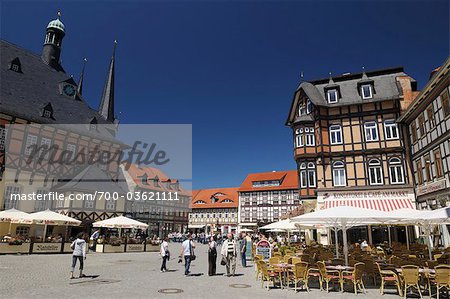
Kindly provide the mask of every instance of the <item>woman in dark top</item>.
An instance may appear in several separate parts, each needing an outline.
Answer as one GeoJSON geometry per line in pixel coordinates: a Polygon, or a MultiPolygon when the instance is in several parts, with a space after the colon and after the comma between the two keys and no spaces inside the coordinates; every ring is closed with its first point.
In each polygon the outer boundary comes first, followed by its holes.
{"type": "Polygon", "coordinates": [[[217,250],[217,242],[216,242],[214,237],[212,235],[211,237],[208,244],[208,261],[209,267],[208,272],[209,276],[212,276],[216,274],[216,270],[217,250]]]}

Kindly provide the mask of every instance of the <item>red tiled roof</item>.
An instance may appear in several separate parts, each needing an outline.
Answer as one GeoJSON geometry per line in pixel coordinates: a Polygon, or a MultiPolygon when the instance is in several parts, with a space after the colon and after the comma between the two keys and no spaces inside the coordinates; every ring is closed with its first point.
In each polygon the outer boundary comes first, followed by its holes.
{"type": "Polygon", "coordinates": [[[137,185],[142,188],[156,191],[169,192],[173,192],[177,191],[181,195],[189,195],[189,192],[183,189],[179,183],[179,190],[173,189],[166,186],[166,183],[169,182],[172,184],[178,183],[178,179],[170,179],[164,172],[159,169],[152,167],[140,167],[135,164],[131,164],[128,170],[128,173],[136,184],[137,185]],[[148,184],[144,184],[142,181],[142,176],[147,175],[148,184]],[[159,181],[158,187],[155,187],[153,182],[157,177],[159,181]]]}
{"type": "Polygon", "coordinates": [[[238,187],[232,188],[216,188],[212,189],[192,190],[192,197],[191,208],[196,209],[224,208],[237,208],[239,203],[238,196],[238,187]],[[215,195],[218,200],[217,202],[213,203],[211,198],[215,195]],[[226,200],[230,200],[233,202],[223,202],[226,200]]]}
{"type": "Polygon", "coordinates": [[[279,171],[259,173],[249,174],[240,186],[239,191],[242,192],[248,191],[281,190],[298,189],[298,175],[296,170],[290,170],[286,171],[279,171]],[[281,181],[279,186],[267,186],[253,187],[253,182],[270,181],[273,180],[277,180],[281,181]]]}

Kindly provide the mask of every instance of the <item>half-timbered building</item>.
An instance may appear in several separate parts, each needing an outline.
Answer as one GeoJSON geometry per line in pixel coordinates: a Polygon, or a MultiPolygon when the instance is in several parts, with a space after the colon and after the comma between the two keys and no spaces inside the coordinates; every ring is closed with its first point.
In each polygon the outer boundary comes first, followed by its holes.
{"type": "Polygon", "coordinates": [[[432,72],[431,76],[429,81],[407,110],[398,121],[405,126],[406,140],[410,149],[410,153],[416,186],[417,205],[419,209],[434,209],[447,206],[450,202],[450,102],[449,98],[450,68],[450,58],[448,58],[441,67],[432,72]]]}
{"type": "Polygon", "coordinates": [[[400,68],[393,68],[338,76],[301,83],[295,92],[286,124],[292,129],[292,137],[293,151],[298,173],[300,190],[300,202],[304,204],[311,201],[315,203],[315,210],[342,205],[362,207],[387,211],[414,206],[414,195],[413,182],[405,145],[403,140],[404,134],[396,120],[409,105],[416,93],[416,82],[400,68]]]}
{"type": "Polygon", "coordinates": [[[40,56],[7,41],[0,41],[1,57],[0,150],[1,181],[0,186],[0,210],[4,209],[15,208],[28,212],[50,209],[58,210],[70,216],[78,218],[86,223],[121,214],[124,208],[124,203],[111,204],[58,202],[53,200],[13,200],[13,194],[48,194],[57,189],[65,195],[69,192],[94,193],[95,183],[88,191],[73,183],[84,176],[92,176],[106,184],[113,184],[119,178],[119,159],[87,168],[80,163],[50,163],[50,153],[44,155],[43,159],[30,161],[31,149],[33,145],[39,146],[56,147],[55,156],[60,157],[62,152],[69,153],[76,161],[82,151],[86,154],[95,150],[99,153],[105,151],[109,152],[120,150],[125,146],[115,139],[117,121],[114,112],[114,71],[115,65],[114,50],[110,63],[102,98],[98,110],[91,108],[82,94],[83,84],[83,72],[78,83],[65,71],[61,61],[61,48],[65,33],[65,26],[59,17],[49,23],[45,30],[43,50],[40,56]]]}

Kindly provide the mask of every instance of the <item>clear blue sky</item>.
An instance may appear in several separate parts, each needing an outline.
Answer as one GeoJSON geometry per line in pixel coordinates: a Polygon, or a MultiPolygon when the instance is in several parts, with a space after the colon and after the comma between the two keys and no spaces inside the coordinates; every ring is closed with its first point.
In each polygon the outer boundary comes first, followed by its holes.
{"type": "Polygon", "coordinates": [[[424,87],[430,71],[444,61],[449,53],[449,1],[390,1],[330,2],[322,1],[247,2],[235,1],[179,1],[175,2],[127,1],[67,1],[49,2],[1,1],[1,37],[37,53],[41,51],[46,24],[61,10],[67,33],[63,45],[62,59],[66,71],[78,78],[83,57],[89,58],[84,93],[92,108],[98,106],[114,39],[118,39],[116,78],[116,108],[122,123],[193,123],[193,188],[239,186],[247,173],[276,170],[295,169],[290,129],[284,126],[294,91],[302,70],[306,80],[327,77],[329,73],[359,72],[364,65],[367,70],[401,66],[424,87]]]}

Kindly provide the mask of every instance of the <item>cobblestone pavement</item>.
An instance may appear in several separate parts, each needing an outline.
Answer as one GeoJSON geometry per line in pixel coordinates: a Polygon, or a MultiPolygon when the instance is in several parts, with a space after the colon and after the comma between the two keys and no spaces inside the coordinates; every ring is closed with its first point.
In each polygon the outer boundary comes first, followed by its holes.
{"type": "MultiPolygon", "coordinates": [[[[225,271],[225,267],[221,266],[218,258],[217,266],[219,275],[211,277],[207,276],[207,247],[203,245],[198,245],[196,250],[197,260],[193,262],[191,270],[194,276],[184,277],[183,272],[183,264],[177,264],[177,258],[173,258],[168,263],[169,272],[160,273],[159,269],[161,260],[158,253],[97,253],[89,254],[86,260],[85,274],[93,277],[70,280],[69,276],[71,255],[0,255],[0,298],[150,298],[299,298],[362,298],[381,298],[377,288],[368,289],[365,295],[361,294],[357,296],[350,292],[341,293],[332,291],[328,294],[313,287],[309,294],[302,290],[296,293],[292,290],[272,289],[268,291],[262,288],[260,282],[256,282],[253,267],[242,268],[238,263],[237,272],[238,276],[232,277],[221,276],[225,271]],[[182,293],[163,294],[158,291],[162,289],[181,289],[182,293]]],[[[170,247],[173,257],[177,256],[180,250],[180,244],[171,242],[170,247]]],[[[388,290],[391,294],[385,295],[384,298],[398,298],[393,290],[388,290]]]]}

